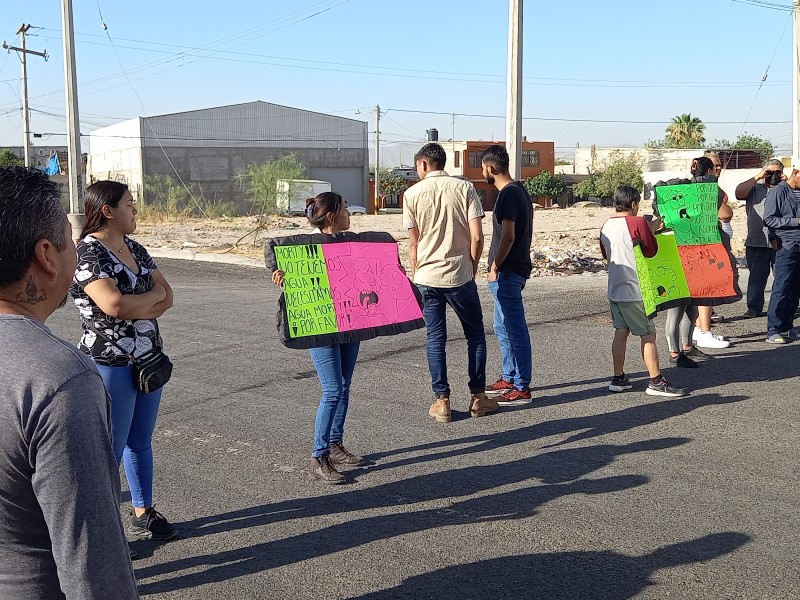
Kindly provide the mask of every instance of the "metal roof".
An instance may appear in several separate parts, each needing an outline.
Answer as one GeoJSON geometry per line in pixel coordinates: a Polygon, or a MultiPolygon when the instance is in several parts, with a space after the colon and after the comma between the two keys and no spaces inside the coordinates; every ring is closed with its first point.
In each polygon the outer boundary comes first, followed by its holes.
{"type": "MultiPolygon", "coordinates": [[[[246,103],[140,118],[140,132],[143,146],[154,147],[197,147],[342,148],[367,149],[367,123],[363,121],[299,109],[260,101],[246,103]]],[[[103,129],[92,131],[92,135],[103,136],[103,129]]]]}

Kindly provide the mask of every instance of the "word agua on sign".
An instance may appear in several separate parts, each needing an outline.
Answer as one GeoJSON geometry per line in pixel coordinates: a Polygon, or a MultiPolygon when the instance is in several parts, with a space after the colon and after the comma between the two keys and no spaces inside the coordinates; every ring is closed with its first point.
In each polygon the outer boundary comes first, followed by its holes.
{"type": "Polygon", "coordinates": [[[320,245],[310,244],[276,247],[275,252],[279,268],[284,272],[284,297],[289,325],[295,337],[330,333],[338,331],[332,297],[328,279],[324,254],[320,245]]]}

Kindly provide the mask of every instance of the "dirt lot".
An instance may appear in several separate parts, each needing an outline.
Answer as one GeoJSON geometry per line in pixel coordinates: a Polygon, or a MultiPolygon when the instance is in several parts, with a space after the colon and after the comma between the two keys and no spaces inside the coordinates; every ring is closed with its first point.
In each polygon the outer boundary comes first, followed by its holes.
{"type": "MultiPolygon", "coordinates": [[[[230,253],[259,259],[263,257],[264,241],[269,238],[311,232],[305,217],[275,217],[268,220],[265,228],[255,231],[256,217],[242,217],[229,219],[197,220],[179,222],[141,223],[133,237],[150,249],[165,248],[175,250],[190,248],[198,252],[219,253],[230,253]]],[[[597,207],[536,209],[534,220],[534,236],[532,248],[535,268],[533,275],[538,276],[594,272],[603,269],[597,240],[601,226],[613,213],[613,209],[597,207]]],[[[399,242],[401,258],[407,263],[407,234],[402,225],[402,215],[360,215],[351,217],[351,230],[355,232],[382,231],[392,234],[399,242]]],[[[743,242],[746,231],[745,211],[742,205],[734,209],[733,227],[734,231],[733,248],[737,256],[743,256],[743,242]]],[[[492,235],[490,212],[484,222],[486,240],[484,259],[488,250],[492,235]]],[[[643,204],[642,213],[650,213],[649,204],[643,204]]]]}

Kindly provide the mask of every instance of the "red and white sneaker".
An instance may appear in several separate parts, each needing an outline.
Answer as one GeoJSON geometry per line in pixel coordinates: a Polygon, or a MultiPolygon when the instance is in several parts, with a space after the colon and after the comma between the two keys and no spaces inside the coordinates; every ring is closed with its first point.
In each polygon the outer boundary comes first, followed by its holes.
{"type": "Polygon", "coordinates": [[[528,404],[532,402],[532,396],[529,389],[525,391],[523,391],[513,388],[513,389],[497,397],[497,402],[499,406],[515,406],[528,404]]]}
{"type": "Polygon", "coordinates": [[[512,383],[503,379],[501,376],[496,382],[490,385],[486,386],[485,393],[488,395],[504,393],[508,392],[515,389],[512,383]]]}

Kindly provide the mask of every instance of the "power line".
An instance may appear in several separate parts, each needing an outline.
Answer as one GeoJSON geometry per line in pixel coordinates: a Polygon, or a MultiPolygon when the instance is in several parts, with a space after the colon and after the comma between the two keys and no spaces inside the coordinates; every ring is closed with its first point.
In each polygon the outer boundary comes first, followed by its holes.
{"type": "MultiPolygon", "coordinates": [[[[214,46],[230,40],[241,40],[243,36],[252,36],[256,33],[272,26],[281,25],[256,36],[229,47],[235,47],[262,37],[274,32],[291,26],[350,2],[352,0],[327,0],[288,14],[284,16],[218,39],[190,49],[200,51],[204,50],[214,54],[223,51],[210,49],[214,46]],[[317,10],[311,14],[304,14],[310,10],[317,10]],[[294,21],[290,19],[303,15],[294,21]]],[[[97,84],[107,84],[109,79],[123,76],[128,79],[128,75],[134,73],[151,68],[162,66],[189,55],[187,52],[180,52],[169,58],[150,62],[125,72],[118,73],[110,76],[106,76],[85,82],[84,87],[97,84]]],[[[197,62],[199,59],[153,73],[149,76],[158,74],[197,62]]],[[[39,95],[35,98],[41,98],[62,93],[63,89],[39,95]]],[[[214,58],[212,55],[204,58],[214,58]]],[[[106,91],[112,88],[106,87],[106,91]]]]}
{"type": "Polygon", "coordinates": [[[780,4],[758,0],[729,0],[729,1],[761,8],[783,11],[794,12],[794,6],[787,6],[783,4],[780,4]]]}
{"type": "MultiPolygon", "coordinates": [[[[568,122],[597,123],[628,124],[658,124],[662,125],[671,123],[671,120],[632,120],[610,119],[592,119],[570,118],[542,117],[523,117],[524,120],[541,121],[568,122]]],[[[421,114],[431,114],[447,116],[454,116],[481,118],[506,119],[505,115],[495,115],[434,111],[393,108],[388,108],[385,112],[397,112],[421,114]]],[[[704,121],[705,124],[740,124],[745,123],[745,121],[704,121]]],[[[752,124],[784,124],[791,123],[791,121],[751,121],[752,124]]]]}
{"type": "MultiPolygon", "coordinates": [[[[585,83],[614,84],[609,87],[751,87],[759,84],[747,81],[713,81],[703,80],[687,81],[594,79],[584,78],[542,77],[527,77],[524,81],[531,85],[571,85],[583,87],[585,83]]],[[[469,77],[471,82],[476,77],[497,79],[499,83],[504,83],[506,74],[478,73],[423,69],[331,61],[316,60],[255,53],[235,52],[224,50],[214,50],[214,54],[226,54],[251,58],[258,58],[325,65],[366,69],[377,69],[402,73],[418,73],[434,75],[439,79],[443,75],[451,75],[469,77]]],[[[179,53],[194,56],[195,47],[127,38],[116,38],[120,40],[140,44],[182,49],[188,51],[179,53]]],[[[169,51],[116,44],[118,48],[173,54],[169,51]]],[[[254,61],[227,59],[200,55],[201,58],[211,58],[222,60],[290,67],[294,65],[276,65],[276,63],[261,63],[254,61]]],[[[84,44],[107,46],[106,43],[83,41],[84,44]]],[[[776,81],[773,85],[790,85],[790,81],[776,81]]],[[[103,37],[96,34],[81,34],[88,37],[103,37]]],[[[360,71],[344,71],[353,73],[374,74],[360,71]]]]}

